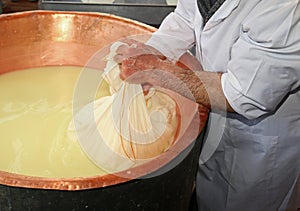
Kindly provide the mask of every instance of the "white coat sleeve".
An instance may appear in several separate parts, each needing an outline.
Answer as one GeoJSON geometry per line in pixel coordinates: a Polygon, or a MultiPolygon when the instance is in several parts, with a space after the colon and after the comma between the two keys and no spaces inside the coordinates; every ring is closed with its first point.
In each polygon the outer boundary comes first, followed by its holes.
{"type": "Polygon", "coordinates": [[[157,31],[155,32],[147,43],[158,50],[167,57],[172,60],[179,60],[180,56],[192,47],[195,41],[194,28],[193,24],[194,20],[195,12],[195,1],[187,0],[179,0],[176,7],[175,11],[169,14],[164,20],[157,31]]]}
{"type": "Polygon", "coordinates": [[[253,119],[268,113],[275,111],[278,106],[289,93],[300,87],[300,4],[298,0],[290,0],[273,2],[266,0],[265,3],[259,4],[243,22],[241,26],[240,36],[232,47],[231,58],[228,64],[227,71],[229,72],[223,74],[222,79],[222,87],[225,95],[233,109],[238,113],[249,119],[253,119]]]}

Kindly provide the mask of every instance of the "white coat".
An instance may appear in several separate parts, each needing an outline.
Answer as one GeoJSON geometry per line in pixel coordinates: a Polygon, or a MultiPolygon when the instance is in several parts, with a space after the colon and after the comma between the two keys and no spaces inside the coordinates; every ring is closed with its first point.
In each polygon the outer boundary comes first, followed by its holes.
{"type": "Polygon", "coordinates": [[[203,27],[202,18],[198,10],[196,0],[179,0],[176,10],[165,19],[160,28],[147,43],[159,50],[171,59],[177,59],[187,50],[196,45],[196,56],[203,66],[204,70],[209,71],[223,72],[222,81],[222,89],[228,101],[237,114],[223,114],[215,112],[211,112],[204,146],[200,155],[199,168],[197,176],[197,194],[199,209],[206,211],[267,211],[284,210],[288,207],[291,195],[297,180],[300,180],[300,49],[300,5],[299,0],[227,0],[203,27]]]}

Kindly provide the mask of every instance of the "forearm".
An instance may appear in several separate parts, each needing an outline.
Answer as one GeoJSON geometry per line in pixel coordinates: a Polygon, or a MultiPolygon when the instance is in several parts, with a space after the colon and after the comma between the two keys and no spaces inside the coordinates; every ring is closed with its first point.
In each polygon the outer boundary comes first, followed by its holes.
{"type": "Polygon", "coordinates": [[[122,70],[119,76],[124,80],[134,83],[147,83],[163,87],[174,91],[192,100],[209,108],[233,112],[233,110],[228,103],[223,93],[221,85],[221,73],[214,73],[202,71],[203,70],[201,64],[193,57],[188,53],[183,55],[179,60],[179,64],[176,65],[168,60],[162,58],[158,55],[153,54],[151,50],[147,51],[143,48],[139,49],[132,47],[125,46],[124,49],[120,48],[118,50],[118,55],[114,58],[118,62],[122,64],[122,70]]]}
{"type": "Polygon", "coordinates": [[[196,102],[214,110],[219,110],[231,112],[235,112],[231,107],[226,99],[221,86],[221,77],[222,73],[218,73],[201,71],[194,71],[187,69],[185,69],[178,67],[171,66],[169,63],[163,62],[161,68],[170,72],[178,79],[174,84],[174,80],[168,83],[162,83],[162,87],[163,86],[179,93],[184,96],[196,101],[196,102]],[[183,88],[186,87],[187,89],[183,88]]]}
{"type": "Polygon", "coordinates": [[[201,71],[196,71],[198,72],[192,72],[196,75],[195,79],[196,78],[194,82],[190,83],[188,81],[191,79],[187,78],[186,78],[188,84],[192,85],[191,86],[190,88],[192,93],[193,93],[197,103],[203,104],[205,106],[212,109],[213,110],[219,110],[223,111],[234,112],[234,111],[228,102],[224,94],[221,84],[221,79],[222,73],[218,73],[201,71]],[[198,82],[195,81],[198,80],[198,82]]]}

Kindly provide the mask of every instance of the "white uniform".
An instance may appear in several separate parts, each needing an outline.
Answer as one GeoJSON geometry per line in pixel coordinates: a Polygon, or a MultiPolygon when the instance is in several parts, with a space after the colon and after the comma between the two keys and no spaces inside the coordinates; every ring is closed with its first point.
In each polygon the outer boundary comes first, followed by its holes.
{"type": "Polygon", "coordinates": [[[158,49],[171,59],[177,59],[188,49],[196,44],[196,55],[206,71],[213,71],[224,72],[222,79],[222,86],[224,93],[230,104],[238,114],[220,114],[211,112],[204,146],[200,159],[197,180],[197,194],[200,210],[223,211],[266,211],[285,210],[289,203],[290,197],[300,173],[300,25],[300,0],[227,0],[203,27],[202,19],[195,0],[179,0],[176,10],[165,19],[160,28],[152,37],[148,43],[158,49]]]}

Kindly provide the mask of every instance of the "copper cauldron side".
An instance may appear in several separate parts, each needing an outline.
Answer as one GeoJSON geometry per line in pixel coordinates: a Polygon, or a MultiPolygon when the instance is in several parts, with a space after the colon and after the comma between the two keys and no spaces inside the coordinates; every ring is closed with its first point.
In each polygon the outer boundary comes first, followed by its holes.
{"type": "MultiPolygon", "coordinates": [[[[27,12],[4,15],[0,16],[0,29],[1,33],[0,46],[0,69],[1,73],[26,68],[56,65],[69,65],[84,66],[93,55],[97,51],[120,38],[132,35],[145,34],[149,34],[155,31],[155,28],[135,21],[107,14],[99,13],[60,12],[41,11],[36,11],[32,12],[27,12]]],[[[98,64],[94,64],[99,68],[98,64]]]]}

